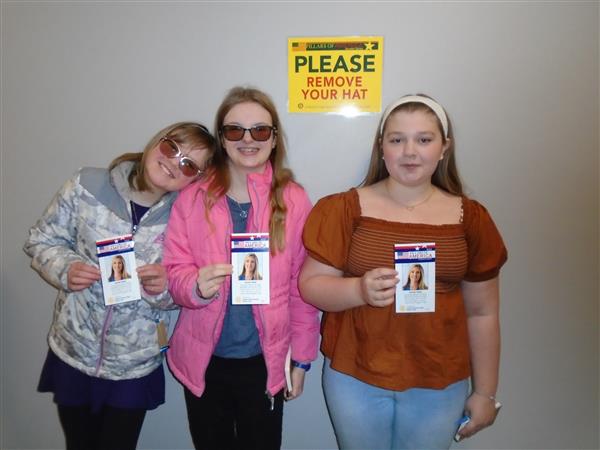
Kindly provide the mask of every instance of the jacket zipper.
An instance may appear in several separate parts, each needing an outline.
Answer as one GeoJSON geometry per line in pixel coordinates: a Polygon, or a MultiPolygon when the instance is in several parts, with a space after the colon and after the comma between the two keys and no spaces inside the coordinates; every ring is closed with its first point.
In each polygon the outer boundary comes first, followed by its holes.
{"type": "MultiPolygon", "coordinates": [[[[109,305],[107,312],[103,325],[101,337],[100,352],[99,357],[97,361],[95,371],[95,375],[98,376],[104,357],[104,351],[106,336],[107,331],[112,317],[113,305],[109,305]]],[[[131,221],[132,221],[131,234],[135,235],[138,230],[141,223],[147,216],[147,213],[139,220],[137,225],[133,225],[133,215],[135,211],[132,201],[130,199],[130,212],[129,210],[131,221]]],[[[150,207],[147,212],[149,212],[152,207],[150,207]]]]}
{"type": "MultiPolygon", "coordinates": [[[[258,219],[259,215],[263,212],[261,208],[260,197],[257,192],[256,185],[253,180],[250,184],[253,192],[256,199],[257,206],[254,210],[253,218],[253,226],[255,231],[260,232],[258,225],[258,219]]],[[[268,343],[267,336],[267,328],[265,324],[264,313],[261,305],[254,305],[258,313],[263,334],[263,340],[268,343]]],[[[265,392],[267,396],[271,402],[271,410],[275,409],[274,408],[274,397],[269,393],[268,388],[268,381],[265,387],[265,392]]],[[[266,358],[264,351],[263,352],[263,357],[265,357],[265,364],[267,363],[266,358]]],[[[267,380],[268,378],[268,365],[267,367],[267,380]]],[[[269,245],[271,245],[270,240],[270,235],[269,238],[269,245]]],[[[270,250],[269,252],[269,258],[270,256],[270,250]]]]}
{"type": "MultiPolygon", "coordinates": [[[[232,222],[230,215],[228,215],[228,226],[224,241],[225,253],[231,254],[230,249],[230,242],[229,240],[231,233],[233,227],[232,222]]],[[[225,292],[224,298],[221,302],[220,317],[223,317],[225,313],[224,309],[227,307],[228,297],[227,286],[224,286],[225,292]]],[[[218,342],[218,338],[216,337],[216,333],[217,321],[215,321],[213,327],[212,336],[213,334],[213,347],[211,353],[213,352],[218,342]]],[[[226,208],[226,212],[229,214],[228,208],[226,208]]],[[[226,202],[225,198],[222,199],[226,202]]]]}
{"type": "Polygon", "coordinates": [[[255,230],[259,231],[258,228],[257,218],[258,216],[257,212],[261,210],[260,205],[260,197],[256,191],[256,185],[254,181],[252,181],[251,184],[252,189],[257,202],[256,208],[254,208],[254,213],[252,217],[253,221],[253,226],[255,230]]]}
{"type": "MultiPolygon", "coordinates": [[[[106,316],[103,325],[101,337],[100,350],[99,358],[98,358],[95,371],[95,375],[98,376],[101,368],[104,357],[104,351],[106,336],[110,322],[112,317],[113,305],[109,305],[106,316]]],[[[135,209],[132,200],[130,200],[130,210],[129,212],[132,225],[131,230],[131,234],[135,235],[138,230],[141,220],[135,220],[139,223],[135,225],[133,223],[133,216],[135,213],[135,209]]]]}
{"type": "Polygon", "coordinates": [[[161,206],[162,200],[158,200],[160,201],[154,205],[150,206],[143,215],[142,217],[138,218],[137,213],[134,206],[134,202],[130,199],[130,216],[132,225],[131,230],[131,234],[135,236],[140,227],[142,223],[147,221],[149,216],[154,210],[159,209],[157,207],[161,206]],[[134,214],[135,216],[135,220],[138,224],[134,224],[134,214]]]}
{"type": "MultiPolygon", "coordinates": [[[[253,210],[254,213],[252,217],[253,223],[253,227],[256,232],[259,232],[257,218],[262,211],[260,206],[260,197],[256,190],[256,185],[253,180],[250,184],[253,192],[256,199],[257,207],[253,210]]],[[[261,324],[265,341],[267,335],[264,317],[262,309],[259,304],[254,306],[257,309],[261,324]]],[[[270,251],[269,256],[270,258],[270,251]]]]}
{"type": "Polygon", "coordinates": [[[112,315],[113,306],[112,305],[108,307],[107,314],[105,318],[102,330],[100,349],[99,359],[98,359],[95,372],[95,376],[97,377],[101,368],[102,363],[104,355],[104,347],[106,335],[108,328],[112,315]]]}

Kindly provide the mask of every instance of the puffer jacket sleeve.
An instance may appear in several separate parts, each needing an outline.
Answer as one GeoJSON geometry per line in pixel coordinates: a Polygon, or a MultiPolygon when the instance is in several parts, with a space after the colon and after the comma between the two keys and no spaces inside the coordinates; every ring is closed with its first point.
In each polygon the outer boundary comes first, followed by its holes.
{"type": "Polygon", "coordinates": [[[201,308],[212,302],[210,299],[203,299],[196,294],[196,284],[198,273],[198,267],[196,263],[188,233],[188,224],[191,214],[203,214],[203,209],[194,202],[202,196],[196,191],[191,189],[193,184],[181,192],[174,204],[169,219],[164,245],[163,264],[167,271],[169,290],[175,303],[183,307],[193,309],[201,308]]]}
{"type": "Polygon", "coordinates": [[[173,310],[178,309],[178,305],[174,303],[174,302],[168,288],[163,291],[162,293],[154,295],[147,293],[142,285],[141,290],[142,299],[146,302],[152,307],[161,310],[173,310]]]}
{"type": "Polygon", "coordinates": [[[29,231],[29,237],[24,246],[25,253],[32,257],[32,268],[38,272],[46,281],[58,289],[69,291],[67,276],[70,265],[76,261],[86,262],[83,256],[76,253],[76,239],[77,231],[76,227],[81,189],[79,182],[80,172],[66,182],[55,196],[38,221],[29,231]]]}
{"type": "Polygon", "coordinates": [[[290,318],[291,340],[291,356],[293,360],[305,362],[313,361],[317,357],[319,334],[319,311],[314,307],[303,300],[299,291],[298,282],[299,273],[307,254],[302,241],[302,233],[304,224],[312,207],[311,203],[305,191],[298,186],[293,186],[293,195],[287,203],[289,211],[286,221],[290,223],[288,243],[292,252],[292,276],[290,290],[290,318]]]}
{"type": "MultiPolygon", "coordinates": [[[[154,295],[149,293],[141,286],[141,291],[142,299],[146,302],[153,308],[166,311],[179,309],[179,306],[174,301],[168,287],[168,271],[167,273],[167,286],[163,292],[154,295]]],[[[152,243],[146,243],[146,246],[150,246],[154,251],[158,245],[162,249],[158,254],[150,252],[146,261],[147,264],[158,264],[164,267],[162,263],[166,236],[166,226],[159,236],[154,236],[152,243]]],[[[172,204],[166,195],[161,201],[160,208],[168,208],[169,216],[174,202],[172,204]]]]}

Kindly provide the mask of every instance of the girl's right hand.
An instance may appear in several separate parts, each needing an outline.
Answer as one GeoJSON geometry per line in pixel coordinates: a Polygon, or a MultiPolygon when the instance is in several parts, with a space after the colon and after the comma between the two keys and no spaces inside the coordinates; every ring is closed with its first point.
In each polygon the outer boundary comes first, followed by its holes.
{"type": "Polygon", "coordinates": [[[367,272],[361,277],[360,282],[361,297],[366,304],[376,307],[384,307],[394,303],[396,287],[399,281],[398,274],[394,269],[386,268],[377,268],[367,272]]]}
{"type": "Polygon", "coordinates": [[[89,287],[95,282],[100,280],[101,276],[100,270],[96,267],[79,261],[71,264],[67,274],[68,288],[72,291],[80,291],[89,287]]]}
{"type": "Polygon", "coordinates": [[[198,270],[197,286],[198,292],[202,298],[210,299],[216,295],[227,276],[231,275],[234,267],[230,264],[214,264],[212,265],[204,266],[198,270]]]}

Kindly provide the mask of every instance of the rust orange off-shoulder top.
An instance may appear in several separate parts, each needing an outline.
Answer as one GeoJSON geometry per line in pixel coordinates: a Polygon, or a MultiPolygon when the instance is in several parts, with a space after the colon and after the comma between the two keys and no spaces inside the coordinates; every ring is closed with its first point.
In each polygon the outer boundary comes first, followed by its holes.
{"type": "Polygon", "coordinates": [[[323,314],[321,351],[329,358],[334,369],[363,381],[386,389],[401,390],[416,387],[439,389],[470,376],[469,349],[467,323],[460,284],[464,280],[472,282],[484,281],[496,277],[507,258],[507,252],[501,237],[487,210],[476,201],[463,197],[463,222],[458,224],[434,225],[393,222],[362,216],[357,189],[352,189],[347,192],[331,195],[320,200],[313,209],[304,227],[304,243],[310,256],[322,263],[336,268],[349,277],[361,277],[366,271],[379,267],[394,267],[394,243],[436,242],[436,288],[435,313],[396,314],[394,305],[378,309],[367,305],[340,312],[323,314]]]}

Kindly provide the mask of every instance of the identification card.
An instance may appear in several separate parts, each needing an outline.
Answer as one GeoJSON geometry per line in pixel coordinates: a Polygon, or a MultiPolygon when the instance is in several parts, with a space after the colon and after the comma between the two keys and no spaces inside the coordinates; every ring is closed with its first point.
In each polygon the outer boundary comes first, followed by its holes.
{"type": "Polygon", "coordinates": [[[137,273],[135,260],[133,235],[129,234],[96,241],[97,253],[100,269],[103,289],[104,301],[105,305],[113,305],[137,300],[141,299],[140,284],[137,273]]]}
{"type": "Polygon", "coordinates": [[[232,305],[265,304],[270,304],[269,262],[270,258],[269,247],[269,233],[232,233],[231,238],[231,262],[234,268],[232,276],[232,305]]]}
{"type": "Polygon", "coordinates": [[[167,329],[165,325],[164,321],[156,319],[157,334],[157,338],[159,349],[161,353],[166,352],[169,347],[168,340],[168,336],[167,329]]]}
{"type": "Polygon", "coordinates": [[[435,312],[435,243],[415,243],[413,244],[394,244],[394,252],[395,270],[399,273],[400,281],[396,288],[396,313],[412,313],[435,312]]]}

